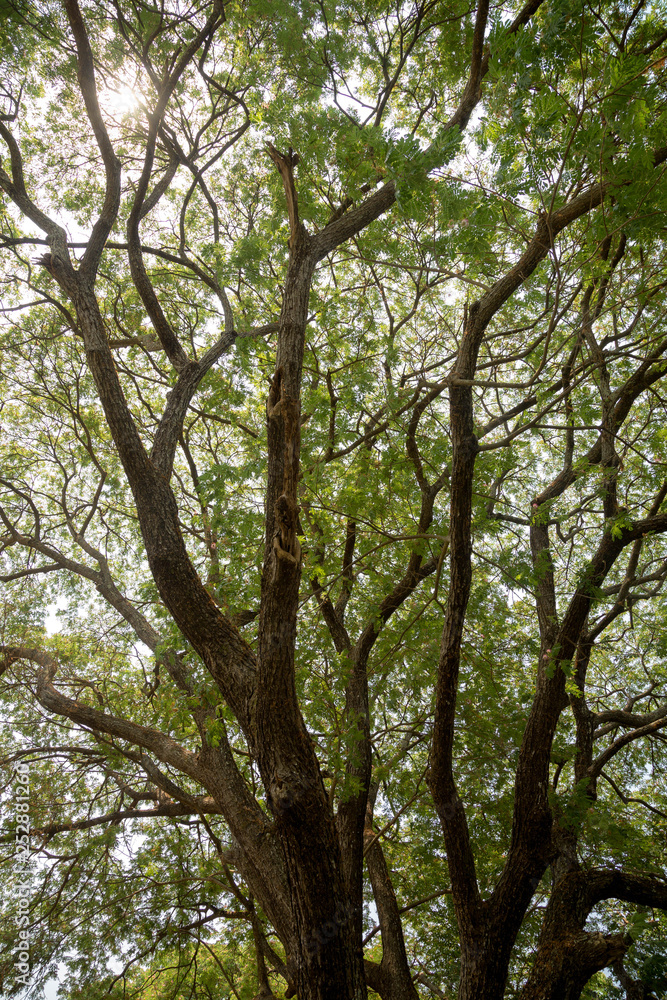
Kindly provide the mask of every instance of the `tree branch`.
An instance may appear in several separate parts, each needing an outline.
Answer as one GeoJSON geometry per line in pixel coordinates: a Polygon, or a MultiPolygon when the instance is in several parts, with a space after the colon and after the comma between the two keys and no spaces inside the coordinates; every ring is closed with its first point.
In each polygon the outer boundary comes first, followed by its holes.
{"type": "Polygon", "coordinates": [[[120,203],[121,164],[115,153],[102,117],[98,101],[93,58],[88,35],[77,0],[64,0],[64,5],[77,48],[77,75],[87,114],[102,156],[106,175],[106,185],[105,198],[101,213],[94,226],[81,262],[80,271],[82,278],[93,284],[104,246],[116,219],[120,203]]]}
{"type": "Polygon", "coordinates": [[[175,818],[186,816],[196,816],[201,813],[210,814],[220,814],[221,811],[211,796],[200,798],[200,807],[195,810],[190,809],[176,802],[158,804],[154,809],[119,809],[101,816],[92,817],[84,820],[76,820],[65,823],[49,825],[31,830],[31,836],[40,835],[49,840],[59,833],[90,829],[97,826],[104,825],[118,824],[130,819],[175,818]]]}

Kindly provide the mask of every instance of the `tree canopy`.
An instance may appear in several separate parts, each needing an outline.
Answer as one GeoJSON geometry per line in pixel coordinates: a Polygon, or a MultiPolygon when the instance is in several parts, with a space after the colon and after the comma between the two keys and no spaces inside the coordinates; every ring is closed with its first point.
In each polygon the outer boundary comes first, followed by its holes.
{"type": "Polygon", "coordinates": [[[0,446],[2,862],[1,994],[36,997],[57,972],[62,1000],[216,998],[554,1000],[667,997],[667,750],[667,545],[667,243],[667,33],[664,5],[651,2],[355,0],[4,0],[0,6],[0,446]],[[29,928],[29,969],[17,958],[29,928]]]}

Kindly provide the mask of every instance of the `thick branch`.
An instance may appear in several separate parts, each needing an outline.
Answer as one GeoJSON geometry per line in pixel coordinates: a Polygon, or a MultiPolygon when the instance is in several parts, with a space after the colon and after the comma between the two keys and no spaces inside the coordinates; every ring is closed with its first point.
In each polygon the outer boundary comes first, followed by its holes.
{"type": "Polygon", "coordinates": [[[196,755],[184,749],[172,739],[155,730],[84,705],[65,696],[55,688],[52,682],[58,668],[57,660],[48,653],[37,648],[0,646],[0,652],[4,657],[4,668],[19,660],[27,660],[40,666],[36,692],[38,701],[46,710],[70,719],[77,724],[89,729],[119,738],[148,751],[164,762],[192,778],[205,786],[205,773],[199,763],[196,755]]]}
{"type": "Polygon", "coordinates": [[[71,275],[72,270],[67,249],[67,235],[64,229],[42,212],[28,195],[25,187],[22,157],[17,142],[4,123],[0,120],[0,135],[9,148],[12,171],[11,179],[0,165],[0,188],[5,191],[20,211],[40,229],[47,234],[52,256],[57,258],[71,275]]]}
{"type": "MultiPolygon", "coordinates": [[[[320,232],[312,237],[312,251],[317,261],[322,259],[343,243],[360,232],[392,207],[396,199],[396,183],[390,180],[358,206],[350,209],[340,217],[331,222],[320,232]]],[[[481,96],[481,87],[483,55],[483,41],[488,13],[488,0],[480,0],[477,11],[471,56],[471,64],[468,81],[458,108],[443,130],[443,134],[454,128],[464,131],[472,113],[481,96]]]]}
{"type": "Polygon", "coordinates": [[[210,349],[199,362],[189,362],[181,371],[176,384],[168,395],[167,403],[155,435],[151,458],[156,468],[170,479],[174,456],[189,404],[203,378],[221,356],[233,345],[236,336],[233,330],[225,333],[210,349]]]}
{"type": "Polygon", "coordinates": [[[372,810],[369,803],[368,816],[368,824],[365,831],[365,839],[368,845],[365,857],[381,928],[383,954],[380,966],[376,974],[376,990],[384,1000],[417,1000],[418,996],[410,975],[400,913],[391,878],[380,842],[374,835],[372,827],[372,810]]]}
{"type": "Polygon", "coordinates": [[[287,154],[282,154],[269,142],[266,148],[281,176],[286,198],[290,230],[290,247],[294,244],[303,228],[299,220],[298,201],[293,172],[299,161],[299,156],[290,149],[287,154]]]}
{"type": "Polygon", "coordinates": [[[121,163],[116,156],[100,111],[95,78],[93,58],[88,35],[77,0],[64,0],[64,5],[75,40],[77,51],[77,74],[88,117],[103,159],[106,177],[105,198],[101,213],[93,228],[89,241],[81,262],[80,273],[88,282],[93,282],[105,243],[117,216],[120,200],[121,163]]]}
{"type": "Polygon", "coordinates": [[[588,773],[591,778],[597,778],[608,762],[624,747],[632,742],[659,731],[667,726],[667,710],[663,710],[660,717],[616,739],[589,767],[588,773]]]}
{"type": "Polygon", "coordinates": [[[654,876],[630,874],[612,870],[575,871],[563,877],[556,883],[546,911],[534,965],[530,976],[520,995],[521,1000],[577,1000],[584,985],[595,972],[622,958],[633,941],[626,935],[610,935],[582,930],[594,905],[604,899],[614,898],[642,905],[667,909],[667,881],[654,876]]]}
{"type": "Polygon", "coordinates": [[[191,60],[203,42],[216,30],[221,18],[221,14],[218,5],[214,4],[213,9],[204,27],[185,48],[173,70],[160,90],[155,109],[149,117],[149,125],[143,169],[137,185],[134,199],[127,223],[128,257],[133,280],[159,339],[171,363],[179,373],[189,365],[189,360],[172,327],[166,317],[144,266],[139,233],[139,227],[152,171],[157,136],[161,120],[172,93],[191,60]]]}
{"type": "Polygon", "coordinates": [[[531,896],[526,883],[542,874],[549,858],[552,818],[547,789],[551,746],[560,715],[567,702],[565,691],[565,671],[574,660],[591,605],[600,586],[624,548],[644,535],[667,531],[667,514],[660,514],[636,522],[622,531],[605,533],[595,554],[588,564],[556,635],[553,650],[541,658],[538,670],[537,689],[522,741],[515,782],[515,798],[512,837],[507,863],[494,895],[498,908],[509,905],[507,899],[522,889],[531,896]]]}
{"type": "Polygon", "coordinates": [[[76,820],[65,823],[48,825],[31,831],[31,836],[40,835],[48,840],[59,833],[90,829],[97,826],[105,826],[113,824],[118,824],[131,819],[174,818],[186,816],[196,816],[200,814],[220,814],[221,811],[211,796],[201,797],[200,808],[193,810],[176,802],[162,803],[151,809],[119,809],[103,815],[80,820],[76,820]]]}

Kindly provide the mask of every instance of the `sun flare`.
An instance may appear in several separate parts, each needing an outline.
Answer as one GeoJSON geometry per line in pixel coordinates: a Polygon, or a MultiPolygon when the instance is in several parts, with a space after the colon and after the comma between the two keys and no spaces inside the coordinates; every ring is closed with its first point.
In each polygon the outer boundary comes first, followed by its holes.
{"type": "Polygon", "coordinates": [[[133,112],[140,106],[140,95],[130,84],[120,84],[106,88],[100,92],[99,99],[101,107],[110,114],[123,116],[133,112]]]}

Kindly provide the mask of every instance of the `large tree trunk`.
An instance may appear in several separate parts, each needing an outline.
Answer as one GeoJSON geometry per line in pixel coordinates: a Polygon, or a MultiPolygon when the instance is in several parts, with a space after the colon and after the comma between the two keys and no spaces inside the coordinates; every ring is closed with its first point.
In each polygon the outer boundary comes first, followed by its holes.
{"type": "Polygon", "coordinates": [[[267,402],[268,472],[266,495],[266,532],[259,637],[256,740],[259,767],[285,860],[291,912],[299,951],[294,960],[296,989],[303,1000],[361,1000],[365,995],[364,969],[354,913],[361,910],[361,883],[356,900],[348,896],[341,866],[340,846],[331,805],[325,792],[314,747],[301,716],[295,685],[295,646],[301,563],[298,535],[298,483],[300,464],[301,379],[310,287],[316,261],[309,237],[299,221],[291,152],[285,156],[270,147],[270,153],[283,178],[290,219],[290,253],[278,338],[275,376],[267,402]]]}

